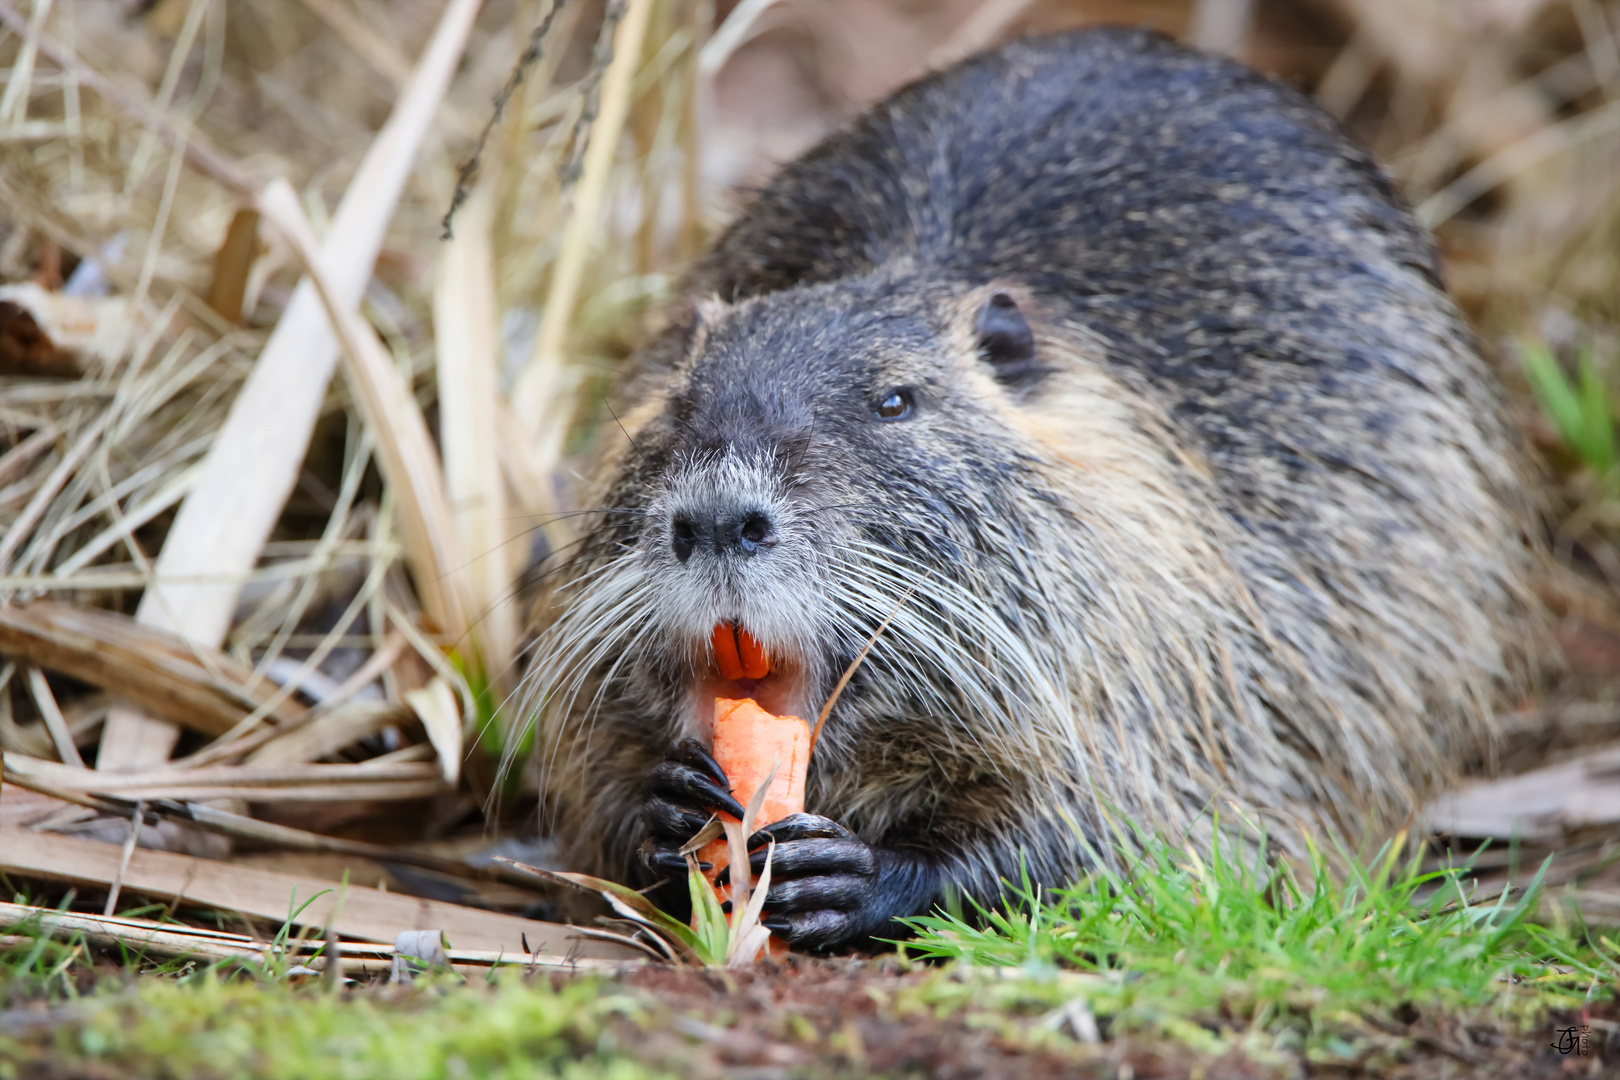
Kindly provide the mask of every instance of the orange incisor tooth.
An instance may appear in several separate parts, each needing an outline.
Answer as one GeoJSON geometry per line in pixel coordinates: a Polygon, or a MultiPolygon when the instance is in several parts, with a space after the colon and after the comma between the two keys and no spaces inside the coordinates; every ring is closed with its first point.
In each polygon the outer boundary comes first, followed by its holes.
{"type": "Polygon", "coordinates": [[[763,646],[744,628],[737,627],[737,643],[741,669],[745,678],[752,679],[761,679],[770,673],[771,667],[763,646]]]}
{"type": "Polygon", "coordinates": [[[718,667],[723,678],[730,680],[737,680],[744,677],[744,668],[739,656],[738,645],[732,624],[722,622],[715,625],[712,634],[712,642],[718,667]]]}

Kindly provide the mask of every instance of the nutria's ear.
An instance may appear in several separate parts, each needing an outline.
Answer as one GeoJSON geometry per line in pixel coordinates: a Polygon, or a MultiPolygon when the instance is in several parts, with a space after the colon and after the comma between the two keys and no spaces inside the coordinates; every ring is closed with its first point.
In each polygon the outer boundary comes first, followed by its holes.
{"type": "Polygon", "coordinates": [[[996,292],[985,301],[976,318],[975,327],[979,348],[985,360],[992,365],[997,379],[1007,385],[1023,386],[1035,381],[1049,369],[1037,362],[1033,332],[1015,300],[1008,293],[996,292]]]}
{"type": "Polygon", "coordinates": [[[656,366],[666,369],[676,367],[704,348],[710,328],[724,317],[727,306],[716,298],[700,298],[696,302],[686,303],[668,313],[669,321],[651,349],[655,354],[656,366]]]}

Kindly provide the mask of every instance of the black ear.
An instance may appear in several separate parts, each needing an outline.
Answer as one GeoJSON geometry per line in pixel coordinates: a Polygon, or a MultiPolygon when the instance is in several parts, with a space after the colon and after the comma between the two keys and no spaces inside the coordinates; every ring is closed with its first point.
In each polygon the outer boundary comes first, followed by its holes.
{"type": "Polygon", "coordinates": [[[1036,381],[1049,370],[1037,361],[1033,333],[1026,319],[1010,295],[998,291],[987,300],[977,315],[975,326],[979,347],[984,358],[991,365],[998,380],[1007,385],[1024,386],[1036,381]]]}

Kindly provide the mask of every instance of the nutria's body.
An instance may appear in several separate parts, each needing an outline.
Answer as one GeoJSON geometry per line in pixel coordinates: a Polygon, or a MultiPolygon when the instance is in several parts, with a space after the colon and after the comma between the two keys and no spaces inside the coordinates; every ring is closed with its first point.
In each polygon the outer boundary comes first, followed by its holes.
{"type": "Polygon", "coordinates": [[[1406,819],[1416,802],[1486,746],[1493,703],[1518,675],[1526,623],[1523,491],[1493,385],[1438,277],[1433,250],[1373,164],[1306,100],[1281,84],[1143,32],[1101,31],[1020,42],[907,88],[782,172],[689,275],[687,319],[644,350],[618,413],[629,436],[606,460],[592,507],[604,509],[575,555],[534,677],[550,703],[544,794],[578,867],[621,877],[680,865],[671,848],[722,799],[683,737],[702,737],[714,693],[750,693],[778,711],[809,717],[882,618],[898,612],[832,713],[810,769],[809,818],[781,829],[772,924],[801,946],[845,945],[932,903],[947,880],[989,900],[1024,858],[1036,882],[1062,884],[1111,841],[1104,810],[1174,833],[1232,802],[1284,837],[1322,827],[1355,843],[1406,819]],[[736,621],[765,643],[779,670],[760,684],[725,683],[711,667],[709,629],[736,621]]]}

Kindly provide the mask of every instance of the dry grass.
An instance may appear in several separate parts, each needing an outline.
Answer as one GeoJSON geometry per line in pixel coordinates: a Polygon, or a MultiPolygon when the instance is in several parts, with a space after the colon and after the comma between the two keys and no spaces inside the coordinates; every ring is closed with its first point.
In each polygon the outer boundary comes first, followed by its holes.
{"type": "MultiPolygon", "coordinates": [[[[569,480],[604,419],[599,399],[609,373],[651,326],[676,274],[747,188],[853,111],[921,71],[1013,34],[1099,21],[1148,22],[1297,80],[1379,153],[1443,244],[1449,274],[1547,462],[1550,541],[1566,569],[1548,582],[1578,677],[1535,709],[1614,691],[1581,649],[1619,658],[1619,567],[1620,501],[1536,408],[1518,363],[1520,342],[1539,339],[1568,370],[1585,353],[1613,398],[1620,369],[1620,5],[1593,0],[1517,0],[1485,6],[1426,0],[1154,0],[993,0],[788,2],[687,0],[389,0],[159,0],[151,4],[0,1],[0,605],[0,741],[9,777],[0,817],[122,833],[130,799],[231,799],[227,812],[293,830],[233,833],[238,846],[295,846],[337,831],[438,857],[484,828],[520,826],[528,794],[496,788],[493,764],[522,721],[503,707],[522,661],[524,607],[569,539],[569,480]],[[459,175],[532,29],[547,28],[484,142],[477,171],[459,175]],[[459,176],[469,197],[440,239],[459,176]]],[[[1583,743],[1620,733],[1620,720],[1583,729],[1583,743]]]]}

